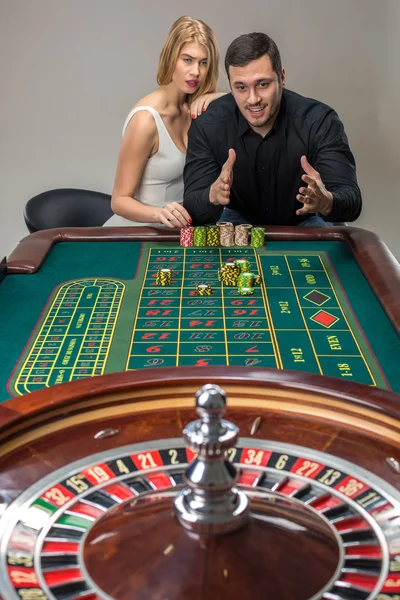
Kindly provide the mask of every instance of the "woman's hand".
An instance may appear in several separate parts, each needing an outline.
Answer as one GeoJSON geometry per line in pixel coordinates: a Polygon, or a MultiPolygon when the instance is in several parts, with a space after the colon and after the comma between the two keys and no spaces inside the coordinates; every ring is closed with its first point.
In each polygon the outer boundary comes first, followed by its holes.
{"type": "Polygon", "coordinates": [[[225,92],[217,92],[211,93],[203,94],[195,99],[190,106],[190,112],[193,119],[194,119],[207,109],[210,103],[215,100],[225,95],[225,92]]]}
{"type": "Polygon", "coordinates": [[[159,222],[171,228],[177,227],[181,228],[191,224],[192,220],[189,214],[185,208],[180,204],[176,202],[173,202],[168,204],[164,207],[160,209],[158,216],[159,222]]]}

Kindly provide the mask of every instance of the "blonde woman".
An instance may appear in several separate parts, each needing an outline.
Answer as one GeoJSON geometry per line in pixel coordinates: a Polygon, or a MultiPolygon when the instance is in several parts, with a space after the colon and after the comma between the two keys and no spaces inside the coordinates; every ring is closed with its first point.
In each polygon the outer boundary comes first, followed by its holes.
{"type": "Polygon", "coordinates": [[[218,77],[219,53],[214,33],[203,21],[182,16],[173,24],[160,55],[157,77],[158,89],[141,99],[133,108],[126,119],[111,204],[114,214],[104,226],[163,225],[171,228],[185,226],[191,223],[190,215],[183,206],[183,173],[187,143],[187,134],[191,119],[207,107],[210,102],[222,94],[214,94],[218,77]]]}

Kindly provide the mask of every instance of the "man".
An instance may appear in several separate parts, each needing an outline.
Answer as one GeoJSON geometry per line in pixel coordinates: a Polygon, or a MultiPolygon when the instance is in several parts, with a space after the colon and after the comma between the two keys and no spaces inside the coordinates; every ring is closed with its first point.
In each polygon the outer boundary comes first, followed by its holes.
{"type": "Polygon", "coordinates": [[[189,132],[188,150],[184,174],[185,186],[184,205],[196,225],[219,220],[264,225],[304,225],[323,226],[342,221],[353,221],[360,215],[362,200],[356,177],[355,162],[342,124],[334,110],[318,101],[304,97],[286,89],[285,71],[282,67],[279,51],[274,41],[264,33],[252,33],[241,36],[233,41],[227,50],[225,64],[232,93],[213,102],[204,114],[192,122],[189,132]]]}

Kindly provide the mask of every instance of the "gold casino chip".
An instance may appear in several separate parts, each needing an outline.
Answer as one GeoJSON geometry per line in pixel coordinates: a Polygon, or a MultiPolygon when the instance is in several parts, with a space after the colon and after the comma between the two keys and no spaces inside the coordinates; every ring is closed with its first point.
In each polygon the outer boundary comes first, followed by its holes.
{"type": "Polygon", "coordinates": [[[212,287],[208,284],[206,284],[200,283],[196,285],[196,290],[199,295],[204,296],[208,296],[212,295],[213,291],[212,287]]]}

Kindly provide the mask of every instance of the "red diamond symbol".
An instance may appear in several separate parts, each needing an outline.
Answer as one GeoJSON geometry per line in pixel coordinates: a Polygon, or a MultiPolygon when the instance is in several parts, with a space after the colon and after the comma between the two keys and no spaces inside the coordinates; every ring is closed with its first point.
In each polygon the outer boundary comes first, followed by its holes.
{"type": "Polygon", "coordinates": [[[339,318],[325,311],[321,310],[314,314],[310,319],[315,322],[327,328],[329,328],[334,324],[339,321],[339,318]]]}

